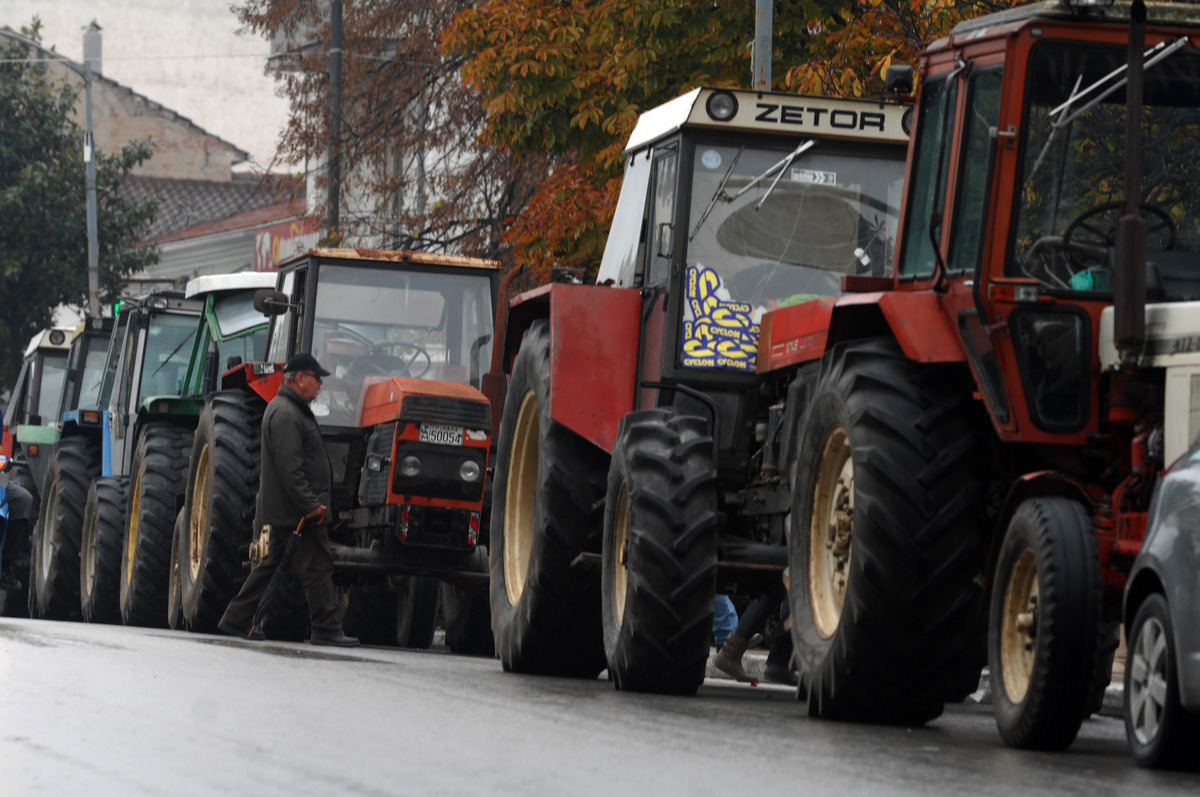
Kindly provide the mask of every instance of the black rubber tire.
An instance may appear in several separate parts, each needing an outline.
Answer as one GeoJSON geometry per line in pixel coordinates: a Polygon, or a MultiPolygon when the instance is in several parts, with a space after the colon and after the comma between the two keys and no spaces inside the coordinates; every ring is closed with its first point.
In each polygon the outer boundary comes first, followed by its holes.
{"type": "Polygon", "coordinates": [[[789,541],[790,609],[801,691],[811,715],[837,719],[919,725],[941,715],[946,701],[959,697],[966,682],[978,679],[986,655],[979,628],[982,620],[983,506],[979,447],[986,420],[979,415],[967,374],[955,366],[922,365],[909,361],[891,338],[839,343],[826,354],[808,387],[803,415],[798,425],[789,541]],[[820,481],[830,492],[849,501],[850,512],[818,519],[814,514],[848,506],[814,495],[820,481]],[[826,542],[837,518],[848,536],[826,542]],[[838,542],[844,543],[844,558],[837,558],[838,542]],[[851,482],[839,493],[846,470],[851,482]],[[820,550],[820,559],[811,556],[810,545],[820,550]]]}
{"type": "Polygon", "coordinates": [[[43,487],[43,506],[33,533],[31,562],[33,567],[36,615],[42,619],[77,620],[81,617],[80,592],[80,556],[84,510],[90,485],[101,469],[100,445],[87,437],[72,435],[59,440],[50,455],[43,487]]]}
{"type": "Polygon", "coordinates": [[[494,658],[496,649],[491,624],[489,596],[486,592],[474,591],[443,582],[440,586],[440,609],[446,647],[455,654],[494,658]]]}
{"type": "Polygon", "coordinates": [[[168,607],[167,598],[171,562],[170,555],[179,500],[184,494],[188,455],[194,430],[162,422],[146,423],[139,436],[132,460],[126,514],[127,520],[121,558],[120,613],[124,624],[151,627],[165,627],[168,607]]]}
{"type": "Polygon", "coordinates": [[[600,616],[600,579],[596,572],[571,566],[580,552],[600,553],[602,512],[607,457],[601,450],[549,418],[549,327],[539,320],[526,332],[514,363],[500,424],[493,488],[489,558],[491,619],[497,653],[506,671],[593,679],[606,667],[600,616]],[[517,544],[505,560],[510,541],[524,540],[529,555],[523,557],[517,544]],[[506,507],[513,506],[511,528],[506,528],[506,507]],[[514,451],[519,453],[513,480],[514,451]]]}
{"type": "Polygon", "coordinates": [[[355,583],[345,594],[345,605],[342,622],[345,635],[358,637],[363,644],[393,646],[397,644],[397,619],[396,615],[397,603],[393,588],[389,582],[380,577],[363,583],[355,583]]]}
{"type": "Polygon", "coordinates": [[[632,412],[622,419],[612,455],[605,504],[602,561],[602,616],[608,669],[618,690],[693,695],[704,681],[712,627],[717,565],[718,522],[713,441],[705,418],[680,414],[670,409],[649,409],[632,412]]]}
{"type": "Polygon", "coordinates": [[[188,630],[212,634],[225,609],[249,574],[248,547],[254,535],[253,524],[261,463],[261,421],[266,404],[249,390],[230,390],[211,394],[201,412],[191,450],[183,512],[187,523],[180,547],[180,580],[183,620],[188,630]]]}
{"type": "Polygon", "coordinates": [[[430,649],[435,635],[441,581],[435,578],[419,576],[406,576],[398,579],[394,584],[394,643],[401,647],[413,649],[430,649]]]}
{"type": "Polygon", "coordinates": [[[1111,683],[1116,653],[1120,645],[1120,622],[1113,620],[1101,624],[1099,636],[1099,644],[1097,649],[1089,694],[1088,717],[1101,712],[1108,687],[1111,683]]]}
{"type": "Polygon", "coordinates": [[[1099,646],[1101,611],[1101,577],[1098,552],[1085,507],[1070,499],[1053,497],[1026,500],[1016,509],[1006,531],[997,562],[989,615],[989,661],[993,709],[1002,739],[1009,747],[1052,751],[1066,749],[1074,740],[1089,709],[1099,646]],[[1031,608],[1031,589],[1037,590],[1031,633],[1018,632],[1017,621],[1023,610],[1031,608]]]}
{"type": "Polygon", "coordinates": [[[1193,770],[1200,767],[1200,716],[1189,713],[1180,703],[1178,662],[1173,624],[1166,598],[1161,594],[1155,593],[1148,596],[1137,608],[1128,636],[1128,651],[1124,684],[1125,692],[1124,717],[1127,738],[1136,762],[1142,767],[1193,770]],[[1152,684],[1162,698],[1156,699],[1148,693],[1152,684]]]}
{"type": "Polygon", "coordinates": [[[119,602],[121,551],[126,521],[125,514],[127,502],[128,477],[100,477],[92,481],[86,502],[81,550],[80,585],[82,618],[87,622],[116,624],[120,622],[119,602]]]}
{"type": "Polygon", "coordinates": [[[184,509],[181,509],[176,518],[172,539],[172,545],[170,557],[170,570],[167,597],[167,626],[173,630],[183,630],[182,603],[180,576],[182,566],[180,558],[180,550],[181,542],[186,526],[184,509]]]}
{"type": "Polygon", "coordinates": [[[6,590],[3,615],[13,617],[29,617],[32,589],[32,554],[31,541],[36,522],[40,499],[39,488],[27,467],[15,467],[10,473],[10,483],[15,483],[29,491],[32,498],[33,517],[25,523],[14,521],[10,522],[4,545],[3,558],[3,567],[20,586],[6,590]]]}

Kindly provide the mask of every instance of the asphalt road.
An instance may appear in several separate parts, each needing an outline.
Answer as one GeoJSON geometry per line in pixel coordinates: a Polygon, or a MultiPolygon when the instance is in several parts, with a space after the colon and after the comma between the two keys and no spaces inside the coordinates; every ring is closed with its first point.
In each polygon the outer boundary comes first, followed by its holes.
{"type": "Polygon", "coordinates": [[[294,643],[254,643],[178,632],[0,618],[0,795],[67,794],[634,795],[1022,795],[1195,795],[1200,787],[1200,775],[1139,771],[1127,754],[1121,722],[1105,718],[1090,720],[1070,752],[1052,755],[1013,751],[1002,746],[987,707],[960,705],[924,728],[872,727],[806,719],[789,688],[708,680],[696,698],[677,698],[619,693],[606,680],[582,681],[505,674],[497,661],[446,654],[377,648],[332,651],[294,643]]]}

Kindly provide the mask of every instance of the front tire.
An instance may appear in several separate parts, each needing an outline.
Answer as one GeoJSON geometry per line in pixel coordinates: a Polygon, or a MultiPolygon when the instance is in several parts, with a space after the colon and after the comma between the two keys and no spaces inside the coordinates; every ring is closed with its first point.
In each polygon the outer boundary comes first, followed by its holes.
{"type": "Polygon", "coordinates": [[[907,359],[893,340],[883,339],[840,343],[824,356],[818,373],[799,377],[816,380],[800,392],[808,397],[799,427],[789,543],[790,607],[801,694],[807,694],[809,714],[828,718],[919,725],[942,714],[944,703],[958,696],[966,679],[977,681],[985,657],[980,635],[981,591],[976,581],[982,566],[982,484],[978,474],[981,420],[977,415],[965,374],[955,367],[920,365],[907,359]]]}
{"type": "Polygon", "coordinates": [[[1098,553],[1085,509],[1078,502],[1063,498],[1043,498],[1024,501],[1013,514],[1000,550],[992,592],[989,628],[989,659],[993,708],[1000,733],[1006,745],[1020,749],[1061,750],[1071,745],[1090,709],[1100,641],[1101,579],[1098,553]]]}
{"type": "Polygon", "coordinates": [[[163,423],[146,424],[140,435],[133,459],[121,567],[120,610],[123,622],[128,625],[164,627],[168,609],[167,598],[171,563],[170,555],[177,511],[176,499],[184,493],[188,454],[193,431],[163,423]]]}
{"type": "Polygon", "coordinates": [[[605,667],[600,611],[600,578],[572,565],[580,553],[600,551],[606,458],[601,450],[550,418],[550,330],[545,321],[538,321],[526,332],[513,366],[498,435],[489,553],[491,617],[496,649],[505,671],[594,679],[605,667]]]}
{"type": "Polygon", "coordinates": [[[1200,718],[1190,714],[1180,704],[1178,674],[1174,631],[1166,598],[1156,593],[1149,596],[1137,610],[1129,635],[1130,647],[1125,676],[1125,698],[1124,719],[1128,741],[1138,764],[1144,767],[1182,769],[1196,769],[1200,762],[1200,718]]]}
{"type": "Polygon", "coordinates": [[[408,576],[401,578],[395,586],[395,641],[398,646],[415,649],[430,649],[434,639],[440,587],[439,579],[422,576],[408,576]]]}
{"type": "Polygon", "coordinates": [[[180,586],[184,624],[192,631],[211,633],[231,600],[237,593],[249,572],[247,550],[253,536],[253,522],[261,461],[261,420],[266,405],[257,396],[241,389],[215,393],[208,399],[200,416],[191,451],[184,507],[185,532],[180,542],[180,586]]]}
{"type": "Polygon", "coordinates": [[[617,689],[672,694],[694,694],[704,681],[712,625],[717,563],[716,471],[713,461],[713,441],[704,418],[678,414],[669,408],[634,411],[622,419],[612,455],[605,504],[602,567],[602,612],[606,658],[617,689]]]}
{"type": "Polygon", "coordinates": [[[120,623],[119,603],[121,554],[124,533],[128,483],[128,477],[101,477],[94,480],[89,491],[84,516],[80,585],[82,614],[85,621],[95,623],[120,623]]]}
{"type": "Polygon", "coordinates": [[[99,474],[101,465],[99,444],[84,436],[69,436],[59,440],[50,456],[43,485],[43,507],[34,530],[31,558],[33,564],[34,606],[38,616],[45,619],[74,620],[81,618],[80,585],[80,558],[84,510],[90,484],[99,474]]]}
{"type": "Polygon", "coordinates": [[[491,658],[495,656],[495,644],[491,624],[489,599],[487,593],[470,590],[442,582],[440,588],[440,605],[447,648],[453,653],[491,658]]]}

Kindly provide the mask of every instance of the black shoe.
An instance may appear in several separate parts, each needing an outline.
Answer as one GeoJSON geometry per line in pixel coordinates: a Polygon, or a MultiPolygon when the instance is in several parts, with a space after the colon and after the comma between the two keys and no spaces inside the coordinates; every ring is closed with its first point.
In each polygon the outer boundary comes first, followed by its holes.
{"type": "Polygon", "coordinates": [[[248,630],[242,629],[238,629],[223,619],[218,622],[218,628],[221,632],[231,636],[256,641],[262,641],[266,639],[265,635],[261,630],[255,629],[248,630]]]}
{"type": "Polygon", "coordinates": [[[319,646],[356,647],[361,644],[358,638],[340,634],[336,636],[312,636],[309,640],[311,644],[319,646]]]}
{"type": "Polygon", "coordinates": [[[794,686],[798,684],[798,678],[795,672],[790,669],[785,665],[768,662],[764,670],[764,680],[776,683],[794,686]]]}

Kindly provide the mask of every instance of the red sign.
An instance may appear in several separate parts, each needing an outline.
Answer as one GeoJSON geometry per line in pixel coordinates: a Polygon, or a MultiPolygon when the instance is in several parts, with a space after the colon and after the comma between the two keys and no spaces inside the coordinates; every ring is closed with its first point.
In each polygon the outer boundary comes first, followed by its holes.
{"type": "Polygon", "coordinates": [[[289,222],[285,222],[260,229],[255,233],[254,270],[259,272],[276,271],[279,263],[297,253],[315,247],[320,237],[320,220],[315,218],[302,218],[289,222]]]}

